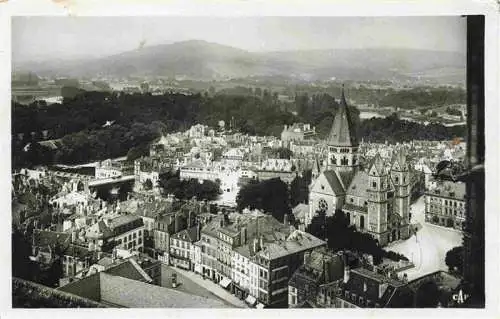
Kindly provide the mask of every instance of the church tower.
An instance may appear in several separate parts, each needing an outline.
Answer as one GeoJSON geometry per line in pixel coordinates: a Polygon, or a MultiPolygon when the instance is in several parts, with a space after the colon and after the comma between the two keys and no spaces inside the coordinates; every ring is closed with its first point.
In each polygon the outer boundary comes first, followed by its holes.
{"type": "Polygon", "coordinates": [[[368,183],[369,181],[368,190],[368,230],[378,240],[381,245],[385,245],[389,240],[387,233],[388,211],[388,200],[387,195],[390,188],[389,181],[389,177],[384,166],[381,156],[377,153],[369,170],[368,183]]]}
{"type": "Polygon", "coordinates": [[[328,154],[327,161],[327,170],[334,170],[340,173],[347,172],[354,172],[359,165],[358,146],[359,144],[357,139],[356,132],[348,106],[345,97],[343,85],[339,107],[334,117],[333,124],[329,135],[327,139],[328,154]]]}
{"type": "Polygon", "coordinates": [[[398,214],[401,218],[400,234],[402,238],[409,238],[409,228],[410,218],[409,214],[410,208],[410,198],[411,194],[410,177],[410,170],[406,155],[404,150],[399,150],[394,157],[391,169],[391,179],[395,189],[394,200],[394,213],[398,214]]]}

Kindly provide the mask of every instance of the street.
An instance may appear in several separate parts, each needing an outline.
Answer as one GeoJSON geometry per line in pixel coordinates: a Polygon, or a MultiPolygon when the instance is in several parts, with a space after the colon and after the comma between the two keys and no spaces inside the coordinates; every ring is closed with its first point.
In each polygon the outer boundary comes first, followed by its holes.
{"type": "Polygon", "coordinates": [[[462,233],[459,231],[429,224],[425,222],[425,208],[424,197],[422,196],[411,206],[412,216],[411,223],[413,227],[417,226],[418,230],[416,235],[412,235],[408,240],[395,242],[388,245],[386,249],[403,254],[411,261],[415,264],[415,268],[409,269],[406,272],[409,280],[411,280],[439,270],[448,270],[445,261],[446,252],[453,248],[462,244],[462,233]]]}
{"type": "Polygon", "coordinates": [[[163,264],[162,265],[162,273],[161,286],[173,289],[187,293],[204,297],[217,300],[221,300],[229,306],[240,308],[248,308],[245,302],[239,299],[223,288],[208,279],[204,279],[199,275],[193,272],[180,269],[163,264]],[[171,281],[171,276],[174,271],[177,275],[177,280],[178,284],[177,288],[172,288],[171,281]]]}

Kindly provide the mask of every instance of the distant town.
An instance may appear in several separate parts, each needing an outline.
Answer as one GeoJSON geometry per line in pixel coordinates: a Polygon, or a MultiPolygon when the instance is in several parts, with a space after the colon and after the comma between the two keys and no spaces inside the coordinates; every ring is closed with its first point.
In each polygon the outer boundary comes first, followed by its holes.
{"type": "MultiPolygon", "coordinates": [[[[297,122],[283,125],[279,136],[243,134],[234,118],[217,120],[215,127],[198,123],[183,131],[164,132],[150,142],[137,145],[121,157],[85,163],[57,163],[57,154],[70,145],[66,138],[50,139],[59,133],[47,129],[36,132],[18,132],[12,136],[21,153],[13,174],[13,251],[15,267],[14,302],[20,302],[28,288],[39,292],[26,301],[35,306],[56,305],[99,307],[219,307],[259,308],[332,307],[449,307],[460,306],[452,296],[462,288],[462,274],[465,266],[460,260],[466,201],[465,184],[457,180],[466,165],[465,143],[460,136],[438,141],[425,139],[396,142],[371,142],[359,137],[357,124],[370,120],[370,113],[382,118],[388,112],[403,124],[423,117],[461,124],[465,116],[463,104],[444,107],[458,114],[403,111],[398,114],[398,108],[366,106],[367,111],[351,114],[351,102],[341,85],[340,96],[331,99],[336,107],[327,135],[321,139],[314,124],[297,122]],[[27,160],[34,151],[37,155],[34,163],[27,160]],[[44,301],[43,291],[54,297],[44,301]],[[39,162],[51,154],[49,162],[39,162]]],[[[84,97],[86,82],[73,81],[74,97],[38,98],[58,89],[54,82],[37,79],[41,92],[31,91],[32,95],[13,96],[19,109],[36,107],[36,113],[84,97]]],[[[169,92],[142,82],[140,86],[121,93],[136,98],[153,94],[159,97],[199,94],[188,89],[169,92]]],[[[111,117],[94,129],[107,130],[119,125],[119,121],[111,117]]],[[[204,93],[206,99],[229,93],[212,89],[204,93]]]]}

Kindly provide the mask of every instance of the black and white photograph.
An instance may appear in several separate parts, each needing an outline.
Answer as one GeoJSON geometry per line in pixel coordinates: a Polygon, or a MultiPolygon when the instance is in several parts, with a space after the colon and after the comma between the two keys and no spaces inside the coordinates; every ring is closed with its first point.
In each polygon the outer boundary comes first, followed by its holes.
{"type": "Polygon", "coordinates": [[[362,308],[485,308],[485,161],[484,15],[384,16],[27,16],[11,16],[10,136],[11,140],[11,278],[12,308],[224,308],[247,309],[362,308]]]}

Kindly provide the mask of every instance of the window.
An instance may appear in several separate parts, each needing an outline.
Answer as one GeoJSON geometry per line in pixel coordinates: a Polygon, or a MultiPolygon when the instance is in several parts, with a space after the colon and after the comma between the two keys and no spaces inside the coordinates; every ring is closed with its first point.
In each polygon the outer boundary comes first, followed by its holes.
{"type": "Polygon", "coordinates": [[[365,221],[364,216],[360,216],[360,229],[364,229],[365,223],[365,221]]]}
{"type": "Polygon", "coordinates": [[[375,188],[377,187],[377,184],[374,180],[372,183],[372,187],[375,188]]]}
{"type": "Polygon", "coordinates": [[[398,183],[399,181],[399,179],[396,175],[395,180],[395,182],[398,183]]]}

